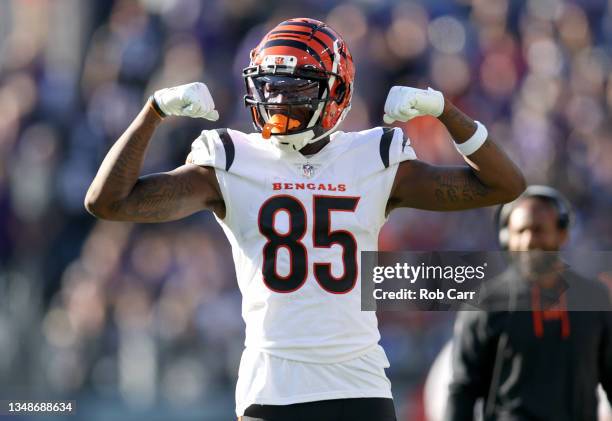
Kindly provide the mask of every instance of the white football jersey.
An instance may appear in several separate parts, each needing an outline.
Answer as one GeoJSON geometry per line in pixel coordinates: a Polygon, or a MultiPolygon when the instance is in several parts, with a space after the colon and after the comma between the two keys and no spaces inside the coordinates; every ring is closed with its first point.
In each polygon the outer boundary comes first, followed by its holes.
{"type": "Polygon", "coordinates": [[[318,400],[363,397],[391,397],[390,384],[383,371],[389,363],[378,342],[380,338],[375,312],[361,311],[360,254],[361,250],[377,250],[379,232],[386,219],[385,210],[399,162],[416,158],[414,151],[399,129],[375,128],[367,131],[349,133],[335,132],[329,143],[315,155],[306,157],[297,152],[282,151],[263,139],[259,133],[249,134],[224,129],[205,131],[192,144],[191,161],[198,165],[214,167],[226,207],[225,219],[219,221],[231,244],[238,282],[243,297],[242,316],[246,324],[246,338],[236,391],[236,412],[239,417],[251,403],[281,405],[318,400]]]}
{"type": "Polygon", "coordinates": [[[238,283],[243,297],[242,316],[246,324],[246,347],[257,349],[278,357],[302,362],[329,363],[341,362],[358,357],[376,345],[380,338],[375,313],[361,311],[360,254],[361,250],[377,250],[379,232],[386,219],[385,210],[399,162],[417,158],[414,151],[400,129],[375,128],[360,132],[335,132],[326,146],[315,155],[308,157],[294,151],[281,151],[256,133],[249,134],[225,129],[203,131],[193,143],[191,156],[194,164],[215,168],[226,209],[226,217],[219,221],[231,244],[238,283]]]}

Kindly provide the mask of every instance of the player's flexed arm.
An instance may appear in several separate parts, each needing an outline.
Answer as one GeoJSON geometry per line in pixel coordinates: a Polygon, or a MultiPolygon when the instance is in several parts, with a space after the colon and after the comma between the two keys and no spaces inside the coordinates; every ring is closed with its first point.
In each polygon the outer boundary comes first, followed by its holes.
{"type": "Polygon", "coordinates": [[[203,209],[210,209],[223,218],[225,210],[219,187],[213,169],[188,163],[169,172],[152,174],[139,177],[146,149],[155,129],[166,115],[186,116],[211,120],[218,120],[218,114],[214,107],[214,103],[206,85],[202,83],[194,83],[157,91],[152,98],[108,152],[85,197],[85,207],[93,215],[104,219],[143,222],[161,222],[182,218],[203,209]]]}
{"type": "Polygon", "coordinates": [[[464,156],[467,166],[433,166],[417,160],[405,161],[400,164],[395,178],[388,206],[388,211],[398,207],[410,207],[431,210],[462,210],[508,202],[516,198],[525,188],[525,180],[519,169],[488,135],[486,128],[465,115],[439,92],[431,89],[427,90],[396,86],[391,89],[385,105],[385,122],[391,123],[395,120],[406,121],[412,118],[424,115],[434,115],[444,124],[456,143],[457,150],[464,156]]]}

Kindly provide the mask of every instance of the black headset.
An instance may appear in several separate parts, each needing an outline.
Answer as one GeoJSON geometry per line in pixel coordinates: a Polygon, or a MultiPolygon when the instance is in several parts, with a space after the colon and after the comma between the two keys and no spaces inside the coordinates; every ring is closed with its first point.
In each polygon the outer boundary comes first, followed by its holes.
{"type": "Polygon", "coordinates": [[[504,250],[508,248],[508,224],[510,215],[518,203],[523,199],[533,197],[542,198],[552,203],[556,210],[558,215],[558,225],[559,229],[566,229],[570,226],[572,217],[571,205],[567,199],[557,190],[551,187],[542,185],[530,185],[515,201],[501,205],[498,209],[495,215],[495,223],[498,233],[498,240],[501,247],[504,250]]]}

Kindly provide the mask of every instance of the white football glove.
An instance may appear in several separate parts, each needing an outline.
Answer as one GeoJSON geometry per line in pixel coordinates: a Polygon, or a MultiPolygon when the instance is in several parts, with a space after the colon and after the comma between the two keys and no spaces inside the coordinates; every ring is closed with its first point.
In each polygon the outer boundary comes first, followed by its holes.
{"type": "Polygon", "coordinates": [[[429,88],[426,90],[409,87],[397,86],[393,86],[390,91],[385,102],[383,119],[386,124],[392,124],[395,120],[405,122],[415,117],[426,115],[437,117],[443,112],[444,106],[444,98],[441,92],[429,88]]]}
{"type": "Polygon", "coordinates": [[[153,94],[154,100],[160,109],[165,115],[184,116],[195,118],[204,118],[208,120],[214,121],[218,120],[219,116],[218,112],[215,108],[214,102],[208,88],[204,83],[197,82],[159,90],[153,94]]]}

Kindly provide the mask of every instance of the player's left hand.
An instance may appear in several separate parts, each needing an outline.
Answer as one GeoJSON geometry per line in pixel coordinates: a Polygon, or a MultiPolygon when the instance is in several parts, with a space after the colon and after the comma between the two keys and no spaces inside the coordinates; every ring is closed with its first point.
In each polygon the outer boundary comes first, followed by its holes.
{"type": "Polygon", "coordinates": [[[392,124],[395,120],[405,122],[415,117],[426,115],[437,117],[441,114],[444,108],[444,95],[440,92],[429,88],[426,90],[409,87],[399,86],[393,86],[390,91],[385,102],[383,119],[386,124],[392,124]]]}

